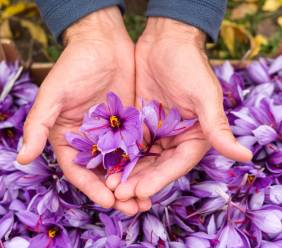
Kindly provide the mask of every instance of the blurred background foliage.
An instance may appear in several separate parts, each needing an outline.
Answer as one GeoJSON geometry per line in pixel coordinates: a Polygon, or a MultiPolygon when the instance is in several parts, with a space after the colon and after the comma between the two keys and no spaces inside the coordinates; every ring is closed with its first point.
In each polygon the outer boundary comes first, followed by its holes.
{"type": "MultiPolygon", "coordinates": [[[[268,56],[272,57],[282,53],[282,0],[229,0],[225,18],[222,24],[217,44],[207,43],[207,50],[210,58],[215,59],[252,59],[259,56],[268,56]]],[[[0,0],[0,38],[7,38],[13,40],[25,61],[46,62],[55,62],[63,48],[55,42],[55,41],[40,17],[38,10],[33,0],[0,0]]],[[[125,16],[125,23],[130,35],[135,42],[144,29],[146,20],[144,13],[146,6],[146,0],[127,0],[128,11],[125,16]]]]}

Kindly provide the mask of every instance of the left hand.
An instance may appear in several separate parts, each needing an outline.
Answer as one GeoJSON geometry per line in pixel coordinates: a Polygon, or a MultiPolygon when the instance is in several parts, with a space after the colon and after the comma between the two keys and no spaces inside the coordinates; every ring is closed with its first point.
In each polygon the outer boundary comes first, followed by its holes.
{"type": "Polygon", "coordinates": [[[154,99],[162,103],[166,110],[176,106],[185,120],[196,116],[199,120],[198,124],[184,133],[174,137],[165,139],[158,143],[153,149],[162,154],[157,158],[148,158],[141,160],[127,181],[117,186],[115,193],[117,199],[124,201],[134,197],[141,199],[147,199],[164,188],[168,184],[189,172],[202,158],[211,146],[223,155],[233,160],[245,162],[251,160],[252,156],[251,152],[236,141],[230,129],[227,118],[224,113],[222,89],[209,64],[208,59],[204,51],[205,43],[205,35],[199,30],[189,25],[165,18],[150,17],[145,30],[137,44],[135,53],[136,67],[136,80],[137,102],[141,97],[148,101],[154,99]]]}

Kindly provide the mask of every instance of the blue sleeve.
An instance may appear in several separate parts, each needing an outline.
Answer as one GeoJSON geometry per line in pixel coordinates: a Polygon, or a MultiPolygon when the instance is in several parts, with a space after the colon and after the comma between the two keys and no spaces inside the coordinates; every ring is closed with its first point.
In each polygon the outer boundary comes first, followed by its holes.
{"type": "Polygon", "coordinates": [[[65,29],[80,18],[100,9],[115,5],[119,6],[122,12],[125,8],[123,0],[81,0],[83,1],[75,0],[35,0],[40,10],[42,16],[45,22],[50,30],[54,36],[58,39],[59,37],[65,29]]]}
{"type": "Polygon", "coordinates": [[[194,26],[200,29],[206,33],[214,41],[216,41],[222,20],[224,16],[227,0],[150,0],[148,6],[147,12],[147,16],[153,16],[166,17],[181,21],[194,26]]]}

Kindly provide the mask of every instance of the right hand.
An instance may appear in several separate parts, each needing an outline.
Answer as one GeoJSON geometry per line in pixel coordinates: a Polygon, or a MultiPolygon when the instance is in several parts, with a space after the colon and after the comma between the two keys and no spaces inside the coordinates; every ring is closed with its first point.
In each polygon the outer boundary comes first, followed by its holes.
{"type": "Polygon", "coordinates": [[[105,100],[106,93],[110,91],[117,93],[125,105],[134,105],[134,46],[128,35],[124,26],[122,17],[117,7],[109,7],[88,15],[67,29],[64,36],[66,47],[57,62],[44,81],[41,86],[35,102],[27,118],[24,128],[24,139],[23,146],[17,158],[18,162],[22,164],[28,164],[41,154],[48,138],[54,150],[61,168],[67,180],[83,192],[94,202],[105,208],[114,207],[130,215],[134,214],[140,210],[136,201],[132,199],[122,202],[115,200],[113,192],[105,185],[105,173],[103,169],[91,171],[75,164],[73,160],[77,152],[67,144],[64,135],[68,132],[78,132],[82,122],[84,114],[90,107],[105,100]]]}

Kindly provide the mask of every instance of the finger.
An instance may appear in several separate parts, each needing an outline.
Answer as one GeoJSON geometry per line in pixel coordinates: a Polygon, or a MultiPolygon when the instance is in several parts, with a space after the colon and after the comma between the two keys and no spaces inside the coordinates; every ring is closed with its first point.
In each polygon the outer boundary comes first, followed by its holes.
{"type": "Polygon", "coordinates": [[[109,176],[108,177],[106,180],[106,185],[110,190],[114,191],[117,187],[119,184],[121,180],[121,173],[115,173],[117,174],[113,174],[109,176]]]}
{"type": "Polygon", "coordinates": [[[76,187],[86,195],[94,202],[105,208],[110,208],[115,204],[115,199],[113,194],[99,178],[99,177],[89,170],[73,163],[72,159],[75,157],[76,152],[71,148],[66,146],[54,147],[56,153],[59,164],[64,174],[68,181],[76,187]]]}
{"type": "Polygon", "coordinates": [[[138,213],[139,209],[138,205],[136,200],[132,199],[122,202],[123,201],[116,201],[114,207],[115,208],[123,213],[128,216],[132,216],[138,213]]]}
{"type": "Polygon", "coordinates": [[[40,90],[33,106],[29,113],[24,125],[23,145],[17,157],[17,161],[22,164],[27,164],[29,163],[41,154],[44,148],[49,134],[49,130],[54,124],[60,112],[61,108],[59,101],[59,96],[55,93],[50,91],[49,88],[44,87],[40,89],[40,90]]]}
{"type": "Polygon", "coordinates": [[[151,209],[152,205],[152,203],[150,199],[146,199],[140,200],[142,199],[137,199],[137,203],[139,208],[139,212],[145,212],[151,209]]]}
{"type": "Polygon", "coordinates": [[[135,189],[138,182],[140,178],[140,176],[138,175],[133,175],[135,176],[131,176],[126,182],[119,184],[115,191],[115,197],[120,201],[126,201],[134,197],[135,197],[135,189]]]}
{"type": "Polygon", "coordinates": [[[198,106],[196,110],[199,118],[200,124],[204,134],[210,143],[218,152],[227,157],[233,160],[243,162],[249,162],[252,158],[252,154],[250,150],[238,143],[233,135],[226,116],[224,111],[221,91],[218,86],[214,89],[207,91],[201,96],[197,105],[198,106]]]}
{"type": "Polygon", "coordinates": [[[162,163],[157,166],[153,168],[153,170],[147,173],[140,178],[136,186],[135,195],[140,199],[147,199],[149,198],[169,184],[189,172],[200,160],[208,150],[209,146],[207,142],[202,140],[193,140],[184,143],[178,146],[175,150],[171,150],[167,160],[163,161],[162,163]]]}
{"type": "Polygon", "coordinates": [[[144,158],[143,160],[138,163],[136,167],[130,176],[127,180],[127,181],[120,183],[117,187],[115,191],[115,196],[118,200],[122,201],[126,201],[130,199],[135,197],[135,189],[138,182],[142,176],[143,174],[148,173],[153,169],[152,164],[154,160],[153,161],[149,159],[144,158]]]}

